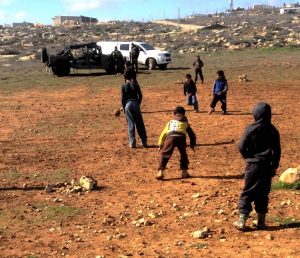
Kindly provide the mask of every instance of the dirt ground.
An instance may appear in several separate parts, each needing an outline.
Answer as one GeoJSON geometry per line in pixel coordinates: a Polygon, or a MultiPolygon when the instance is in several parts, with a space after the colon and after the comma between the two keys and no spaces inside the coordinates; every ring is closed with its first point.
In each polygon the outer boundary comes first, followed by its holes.
{"type": "MultiPolygon", "coordinates": [[[[165,71],[142,71],[138,78],[144,95],[142,109],[151,148],[129,149],[126,123],[124,114],[115,119],[112,111],[120,106],[120,92],[121,76],[75,74],[66,78],[53,77],[42,71],[43,66],[37,62],[13,62],[0,67],[0,176],[0,257],[11,257],[176,257],[300,257],[299,241],[300,237],[300,191],[280,189],[271,191],[267,230],[255,231],[249,219],[247,232],[241,233],[231,226],[237,215],[236,209],[243,182],[241,175],[245,165],[237,149],[237,144],[246,125],[252,122],[251,110],[255,103],[264,100],[273,106],[273,122],[281,133],[282,159],[278,174],[291,167],[299,165],[300,133],[299,95],[300,79],[300,54],[298,49],[274,49],[228,53],[203,54],[205,83],[197,85],[201,113],[196,114],[188,107],[187,117],[197,135],[198,145],[195,153],[188,149],[191,179],[180,179],[179,160],[177,151],[169,162],[165,181],[156,181],[155,175],[158,162],[157,141],[160,133],[168,120],[172,118],[172,111],[176,105],[186,105],[181,85],[176,83],[189,71],[195,55],[175,56],[173,64],[165,71]],[[228,106],[229,114],[225,116],[218,111],[212,115],[207,115],[215,72],[220,68],[224,69],[229,81],[228,106]],[[68,181],[90,174],[98,181],[99,189],[88,193],[66,195],[62,193],[47,193],[42,189],[46,184],[68,181]],[[191,233],[209,226],[211,233],[207,239],[193,239],[191,233]],[[250,81],[245,83],[238,82],[238,76],[247,73],[250,81]],[[133,222],[141,220],[140,225],[133,222]]],[[[278,175],[272,181],[278,182],[278,175]]]]}

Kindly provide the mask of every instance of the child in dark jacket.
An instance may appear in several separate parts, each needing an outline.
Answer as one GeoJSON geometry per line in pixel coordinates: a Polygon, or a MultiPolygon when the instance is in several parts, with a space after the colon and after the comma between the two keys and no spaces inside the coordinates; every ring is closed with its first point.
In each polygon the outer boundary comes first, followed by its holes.
{"type": "Polygon", "coordinates": [[[214,83],[213,90],[213,97],[212,101],[210,105],[211,109],[208,114],[212,114],[215,110],[216,105],[219,101],[222,103],[221,107],[224,115],[225,114],[227,113],[227,105],[226,101],[228,88],[228,84],[223,70],[219,70],[217,73],[217,77],[218,76],[214,83]]]}
{"type": "Polygon", "coordinates": [[[186,135],[188,135],[190,139],[190,147],[194,150],[196,143],[196,136],[188,122],[187,118],[185,115],[185,109],[179,106],[174,109],[174,119],[168,122],[160,136],[158,144],[161,155],[159,169],[156,179],[161,180],[164,178],[164,171],[166,168],[168,162],[171,157],[176,146],[179,151],[181,156],[180,163],[180,167],[182,171],[182,178],[186,178],[190,177],[188,170],[188,166],[189,162],[188,157],[186,151],[187,144],[186,143],[186,135]]]}
{"type": "Polygon", "coordinates": [[[197,92],[197,88],[192,78],[191,74],[187,74],[185,77],[184,91],[184,95],[187,96],[187,105],[192,106],[194,106],[194,112],[199,112],[199,109],[198,102],[196,94],[197,92]]]}
{"type": "Polygon", "coordinates": [[[256,105],[253,110],[253,114],[255,121],[252,125],[248,126],[245,131],[240,142],[239,147],[240,152],[247,163],[245,171],[244,186],[240,198],[239,207],[240,217],[238,221],[234,222],[234,226],[238,229],[244,231],[245,229],[245,224],[250,212],[252,211],[252,207],[251,203],[254,202],[257,215],[257,220],[256,227],[260,229],[265,227],[265,218],[268,211],[268,197],[271,187],[271,183],[272,177],[274,177],[279,164],[281,154],[280,137],[279,133],[275,127],[271,124],[271,107],[268,103],[261,102],[256,105]]]}

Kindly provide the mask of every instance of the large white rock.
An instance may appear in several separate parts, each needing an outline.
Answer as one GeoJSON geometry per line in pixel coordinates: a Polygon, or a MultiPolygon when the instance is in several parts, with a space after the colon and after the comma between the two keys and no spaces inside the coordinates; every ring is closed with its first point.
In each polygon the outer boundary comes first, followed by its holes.
{"type": "Polygon", "coordinates": [[[80,186],[86,190],[92,190],[97,187],[97,183],[96,180],[95,180],[91,177],[86,176],[82,176],[80,179],[79,184],[80,182],[80,186]]]}
{"type": "Polygon", "coordinates": [[[286,183],[292,184],[296,183],[300,181],[300,166],[296,167],[298,168],[289,168],[282,174],[281,175],[279,179],[281,182],[286,183]]]}
{"type": "Polygon", "coordinates": [[[34,55],[24,56],[19,58],[20,61],[27,61],[35,59],[35,55],[33,54],[34,55]]]}

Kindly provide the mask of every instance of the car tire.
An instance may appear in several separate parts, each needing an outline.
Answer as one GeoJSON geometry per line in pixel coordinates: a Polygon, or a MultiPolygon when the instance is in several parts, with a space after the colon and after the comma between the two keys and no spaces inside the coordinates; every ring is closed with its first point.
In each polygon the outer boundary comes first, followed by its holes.
{"type": "Polygon", "coordinates": [[[70,66],[68,62],[66,61],[58,61],[54,63],[51,68],[52,68],[52,70],[53,74],[54,74],[60,77],[69,75],[70,73],[70,66]]]}
{"type": "Polygon", "coordinates": [[[107,74],[112,75],[110,74],[115,74],[116,72],[115,62],[113,58],[111,57],[113,56],[109,56],[106,62],[107,66],[105,68],[105,72],[106,70],[107,74]]]}
{"type": "Polygon", "coordinates": [[[153,58],[149,58],[146,63],[146,66],[148,70],[154,70],[157,64],[155,59],[153,58]]]}

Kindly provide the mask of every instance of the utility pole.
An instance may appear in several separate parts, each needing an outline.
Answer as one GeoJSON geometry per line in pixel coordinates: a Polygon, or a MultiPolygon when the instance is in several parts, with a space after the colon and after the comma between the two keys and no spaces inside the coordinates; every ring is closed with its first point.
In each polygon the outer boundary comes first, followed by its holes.
{"type": "Polygon", "coordinates": [[[233,0],[229,0],[229,9],[232,14],[233,11],[233,0]]]}
{"type": "Polygon", "coordinates": [[[178,28],[180,28],[180,7],[178,7],[178,28]]]}

